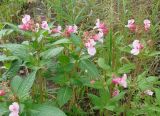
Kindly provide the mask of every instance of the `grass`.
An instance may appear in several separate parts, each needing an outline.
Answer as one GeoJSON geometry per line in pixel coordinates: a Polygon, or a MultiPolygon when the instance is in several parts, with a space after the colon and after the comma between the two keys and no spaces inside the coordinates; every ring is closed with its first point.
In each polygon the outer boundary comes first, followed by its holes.
{"type": "MultiPolygon", "coordinates": [[[[143,100],[145,100],[146,104],[152,104],[154,100],[147,97],[145,99],[140,90],[136,85],[139,78],[143,78],[148,79],[145,77],[158,75],[157,71],[159,67],[159,63],[160,59],[158,55],[155,55],[155,57],[146,57],[144,54],[139,57],[133,57],[127,53],[130,48],[126,46],[128,46],[136,39],[141,40],[145,47],[149,50],[153,51],[157,49],[156,44],[160,37],[159,31],[160,31],[159,25],[160,23],[160,1],[156,0],[87,0],[44,0],[40,3],[36,3],[32,6],[34,10],[31,11],[30,8],[25,11],[24,4],[27,6],[30,4],[23,0],[11,1],[8,0],[0,4],[0,22],[8,22],[12,23],[19,24],[20,18],[23,14],[21,13],[31,13],[35,19],[40,14],[34,11],[42,5],[41,10],[45,12],[46,20],[49,22],[53,22],[57,25],[60,24],[64,29],[66,25],[74,24],[78,25],[80,31],[79,35],[81,35],[84,30],[91,31],[96,19],[101,19],[108,26],[109,30],[109,34],[105,38],[105,42],[103,46],[97,46],[97,53],[99,57],[94,57],[90,59],[96,66],[101,65],[99,68],[100,75],[99,84],[104,87],[100,89],[87,87],[79,87],[79,82],[76,77],[85,79],[86,74],[78,66],[78,60],[77,60],[80,55],[77,56],[74,45],[68,47],[63,56],[56,58],[61,60],[62,64],[54,67],[63,67],[62,63],[66,67],[68,67],[63,70],[65,74],[57,75],[59,70],[56,72],[48,72],[55,74],[53,75],[60,78],[63,80],[55,80],[55,83],[50,84],[51,81],[45,81],[48,79],[43,79],[43,71],[40,70],[38,73],[38,79],[37,83],[33,87],[34,90],[32,94],[38,95],[33,97],[36,102],[40,101],[41,103],[44,101],[50,102],[51,99],[55,102],[56,100],[56,88],[63,88],[62,93],[67,91],[69,94],[73,91],[70,102],[62,107],[61,107],[67,114],[71,116],[78,115],[98,115],[102,116],[119,115],[129,115],[129,113],[133,113],[142,107],[139,103],[143,104],[143,100]],[[122,67],[126,65],[125,69],[134,67],[133,64],[135,64],[135,70],[131,71],[129,69],[129,84],[131,85],[129,89],[124,89],[120,88],[124,93],[120,94],[126,98],[119,100],[121,107],[118,109],[116,109],[116,113],[112,112],[112,106],[103,108],[104,102],[108,103],[110,98],[111,97],[107,95],[109,90],[111,94],[117,86],[110,85],[113,74],[119,74],[118,76],[123,73],[122,67]],[[140,31],[135,34],[129,32],[125,26],[128,20],[134,18],[137,24],[143,25],[143,19],[150,19],[152,23],[151,30],[149,33],[144,33],[141,29],[143,26],[138,26],[140,31]],[[74,59],[76,63],[70,66],[69,61],[74,59]],[[68,80],[64,85],[58,83],[68,80]],[[40,88],[39,92],[35,92],[38,87],[40,88]],[[67,62],[63,61],[64,56],[66,58],[67,62]],[[67,72],[64,71],[68,69],[73,71],[67,72]],[[53,98],[47,99],[48,95],[53,98]],[[93,97],[93,102],[91,102],[90,95],[92,99],[93,97]],[[74,53],[70,53],[70,48],[73,52],[74,53]],[[45,91],[51,91],[49,94],[45,91]],[[125,92],[129,93],[126,96],[125,92]],[[96,107],[100,104],[101,107],[96,107]],[[63,79],[65,76],[67,79],[63,79]],[[51,89],[46,89],[51,87],[52,85],[51,89]],[[97,108],[99,110],[94,110],[97,108]],[[66,54],[69,56],[65,56],[66,54]]],[[[4,39],[14,40],[14,44],[19,41],[14,39],[17,38],[17,34],[10,36],[8,36],[4,39]]],[[[37,62],[38,67],[41,60],[40,56],[39,54],[37,62]]],[[[35,43],[34,42],[35,46],[40,46],[40,43],[35,43]]],[[[0,30],[5,25],[0,24],[0,30]]],[[[48,78],[53,74],[46,74],[48,78]]],[[[42,51],[48,48],[40,48],[42,51]]],[[[94,65],[91,65],[91,69],[93,69],[94,65]]],[[[70,95],[66,97],[69,99],[70,95]]],[[[146,109],[149,107],[145,105],[146,109]]],[[[84,61],[83,63],[88,66],[84,61]]],[[[26,38],[22,36],[24,40],[26,38]]],[[[7,41],[3,42],[7,44],[7,41]]],[[[36,50],[35,54],[38,52],[36,50]]],[[[157,98],[157,92],[156,95],[157,98]]]]}

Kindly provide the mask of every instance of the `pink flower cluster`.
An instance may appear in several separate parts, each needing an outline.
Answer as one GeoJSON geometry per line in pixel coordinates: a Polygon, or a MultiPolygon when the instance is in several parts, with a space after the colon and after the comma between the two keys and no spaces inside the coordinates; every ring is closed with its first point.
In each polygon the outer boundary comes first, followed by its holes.
{"type": "Polygon", "coordinates": [[[146,19],[145,21],[144,19],[144,27],[145,31],[148,31],[150,28],[151,24],[150,20],[146,19]]]}
{"type": "Polygon", "coordinates": [[[71,26],[66,26],[65,32],[64,33],[66,37],[70,37],[72,33],[77,33],[78,27],[75,25],[71,26]]]}
{"type": "Polygon", "coordinates": [[[108,33],[108,29],[104,23],[100,22],[99,18],[98,20],[97,18],[96,25],[93,29],[97,29],[98,31],[98,33],[93,35],[90,37],[88,39],[85,44],[86,47],[89,55],[94,56],[96,54],[96,50],[95,45],[96,45],[96,41],[98,41],[102,43],[103,43],[103,39],[104,35],[106,35],[108,33]]]}
{"type": "Polygon", "coordinates": [[[63,33],[61,32],[62,28],[61,26],[57,26],[57,27],[52,29],[51,32],[51,33],[55,34],[56,33],[60,33],[58,34],[63,33]]]}
{"type": "Polygon", "coordinates": [[[30,30],[31,30],[31,26],[30,21],[31,23],[31,19],[30,15],[24,15],[24,17],[22,19],[22,24],[20,25],[19,26],[20,29],[25,31],[30,30]]]}
{"type": "Polygon", "coordinates": [[[61,33],[62,28],[61,26],[57,26],[56,28],[51,29],[49,26],[48,22],[46,21],[42,21],[40,25],[39,23],[34,24],[33,20],[32,22],[31,19],[30,15],[24,15],[24,17],[22,19],[22,24],[18,26],[19,28],[20,29],[26,31],[31,31],[38,32],[41,26],[41,29],[46,30],[50,33],[53,34],[61,34],[67,37],[70,37],[72,33],[77,33],[78,27],[75,25],[71,26],[73,25],[66,26],[66,28],[63,34],[62,31],[61,33]]]}
{"type": "Polygon", "coordinates": [[[88,39],[86,43],[85,42],[86,49],[87,47],[88,54],[91,54],[89,55],[94,56],[96,52],[96,48],[94,46],[96,45],[96,41],[95,43],[94,39],[88,39]]]}
{"type": "Polygon", "coordinates": [[[49,27],[48,23],[46,22],[48,21],[42,21],[41,28],[45,30],[50,30],[49,27]]]}
{"type": "MultiPolygon", "coordinates": [[[[137,30],[137,25],[135,24],[135,20],[134,19],[130,19],[129,21],[128,19],[128,24],[124,26],[127,27],[128,27],[131,32],[136,32],[137,30]]],[[[146,19],[143,21],[144,25],[144,30],[147,31],[150,29],[151,24],[150,20],[146,19]]]]}
{"type": "Polygon", "coordinates": [[[19,104],[17,102],[13,102],[15,103],[11,103],[13,104],[9,106],[9,109],[11,113],[10,112],[9,116],[19,116],[19,104]]]}
{"type": "MultiPolygon", "coordinates": [[[[48,21],[42,21],[40,25],[39,23],[34,24],[34,21],[31,21],[31,19],[30,15],[24,15],[24,17],[22,19],[22,24],[20,25],[19,26],[20,29],[26,31],[30,30],[34,32],[38,32],[41,26],[41,29],[47,30],[49,33],[54,34],[59,34],[66,37],[70,37],[72,33],[77,33],[78,27],[76,25],[72,25],[66,26],[66,29],[65,27],[64,32],[60,32],[62,31],[62,27],[60,26],[55,27],[57,28],[50,28],[47,22],[48,21]]],[[[96,26],[92,29],[97,29],[98,31],[98,33],[94,34],[89,38],[88,39],[85,44],[86,48],[87,48],[88,54],[92,56],[96,54],[96,50],[95,46],[97,41],[101,42],[102,43],[103,43],[103,39],[104,35],[106,35],[108,33],[108,29],[105,24],[98,19],[96,21],[96,26]]]]}
{"type": "Polygon", "coordinates": [[[139,54],[141,49],[143,49],[144,46],[141,44],[139,40],[134,40],[132,44],[132,48],[133,47],[131,51],[131,54],[136,55],[138,55],[139,54]]]}
{"type": "Polygon", "coordinates": [[[128,27],[131,32],[135,32],[136,30],[135,20],[133,19],[129,20],[128,19],[128,24],[124,27],[128,27]]]}
{"type": "Polygon", "coordinates": [[[117,85],[124,86],[122,87],[127,88],[127,75],[125,74],[121,77],[115,77],[112,79],[112,83],[116,84],[117,85]]]}
{"type": "Polygon", "coordinates": [[[103,33],[104,35],[108,33],[108,29],[104,23],[100,22],[100,19],[97,19],[96,24],[96,26],[92,29],[98,29],[98,31],[103,33]]]}

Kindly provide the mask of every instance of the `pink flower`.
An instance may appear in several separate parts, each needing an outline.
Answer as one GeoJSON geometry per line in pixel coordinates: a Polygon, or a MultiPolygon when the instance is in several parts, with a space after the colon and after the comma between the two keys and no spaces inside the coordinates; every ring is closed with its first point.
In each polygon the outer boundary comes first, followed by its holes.
{"type": "Polygon", "coordinates": [[[19,114],[15,112],[12,112],[8,115],[11,116],[19,116],[19,114]]]}
{"type": "Polygon", "coordinates": [[[94,56],[96,52],[96,50],[94,46],[95,44],[96,46],[96,42],[92,39],[88,39],[88,40],[85,44],[85,45],[87,48],[88,54],[91,54],[89,55],[94,56]]]}
{"type": "Polygon", "coordinates": [[[97,19],[96,22],[96,26],[92,29],[98,29],[98,31],[103,32],[104,35],[108,33],[108,29],[105,24],[100,22],[100,19],[97,19]]]}
{"type": "Polygon", "coordinates": [[[13,102],[15,103],[11,103],[13,104],[9,106],[9,108],[10,112],[11,112],[9,116],[20,116],[18,115],[19,111],[19,104],[17,102],[13,102]]]}
{"type": "Polygon", "coordinates": [[[24,17],[22,19],[22,24],[18,26],[19,28],[20,29],[26,31],[31,29],[30,19],[30,15],[24,15],[24,17]]]}
{"type": "Polygon", "coordinates": [[[41,28],[45,30],[49,30],[49,27],[47,21],[42,21],[41,28]]]}
{"type": "Polygon", "coordinates": [[[151,24],[150,20],[146,19],[145,21],[144,19],[144,27],[145,31],[148,31],[150,28],[151,24]]]}
{"type": "Polygon", "coordinates": [[[25,24],[29,23],[30,21],[30,17],[31,19],[30,15],[24,15],[24,17],[22,19],[22,23],[25,24]]]}
{"type": "Polygon", "coordinates": [[[154,93],[150,90],[147,90],[143,92],[146,94],[152,96],[153,94],[154,93]]]}
{"type": "Polygon", "coordinates": [[[128,20],[128,24],[124,26],[127,27],[128,27],[130,31],[135,32],[136,30],[135,20],[134,19],[128,20]]]}
{"type": "Polygon", "coordinates": [[[120,77],[112,79],[112,83],[121,85],[122,86],[125,88],[127,88],[127,80],[126,82],[127,78],[127,75],[125,74],[121,77],[120,77]]]}
{"type": "Polygon", "coordinates": [[[0,96],[4,96],[6,94],[4,90],[0,90],[0,96]]]}
{"type": "Polygon", "coordinates": [[[94,47],[89,47],[88,49],[87,47],[88,54],[91,54],[89,55],[94,56],[96,53],[96,48],[94,47]]]}
{"type": "Polygon", "coordinates": [[[72,33],[77,33],[77,31],[78,27],[75,25],[71,26],[67,26],[65,30],[65,36],[69,37],[72,33]]]}
{"type": "Polygon", "coordinates": [[[88,40],[85,44],[85,45],[88,49],[88,47],[92,47],[97,44],[96,43],[93,39],[88,39],[88,40]]]}
{"type": "Polygon", "coordinates": [[[113,91],[112,96],[118,96],[120,91],[117,89],[113,91]]]}
{"type": "Polygon", "coordinates": [[[31,29],[31,26],[28,22],[27,24],[23,24],[18,26],[20,29],[26,31],[31,29]]]}
{"type": "Polygon", "coordinates": [[[131,54],[136,55],[138,55],[141,49],[143,49],[143,45],[138,41],[140,40],[134,40],[134,42],[132,44],[133,49],[131,50],[131,54]]]}
{"type": "Polygon", "coordinates": [[[61,33],[62,28],[63,27],[59,26],[56,28],[52,29],[52,33],[61,33]]]}
{"type": "MultiPolygon", "coordinates": [[[[96,41],[100,41],[100,43],[103,39],[103,32],[99,32],[99,33],[94,35],[92,38],[96,41]]],[[[103,42],[102,41],[102,43],[103,43],[103,42]]]]}

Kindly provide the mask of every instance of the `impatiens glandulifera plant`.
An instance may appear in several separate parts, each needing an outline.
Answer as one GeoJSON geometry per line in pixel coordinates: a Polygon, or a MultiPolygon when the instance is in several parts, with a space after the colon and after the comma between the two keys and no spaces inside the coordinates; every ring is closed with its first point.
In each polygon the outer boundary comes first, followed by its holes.
{"type": "MultiPolygon", "coordinates": [[[[5,68],[4,72],[2,75],[1,82],[6,83],[5,85],[8,90],[5,95],[2,99],[2,101],[7,103],[4,107],[7,107],[8,100],[19,105],[18,111],[12,111],[10,107],[8,111],[7,109],[3,114],[8,114],[10,109],[10,115],[33,115],[32,109],[36,110],[37,112],[50,112],[55,114],[59,111],[60,116],[66,115],[54,107],[63,107],[66,103],[68,106],[67,110],[71,110],[73,108],[73,104],[79,99],[80,95],[78,95],[79,88],[83,90],[85,89],[80,87],[86,84],[82,81],[89,82],[93,79],[96,80],[100,77],[99,72],[96,66],[92,61],[92,56],[97,55],[94,53],[93,55],[92,51],[86,49],[86,42],[89,42],[91,40],[95,43],[94,48],[96,51],[96,44],[103,44],[103,37],[107,34],[108,30],[105,25],[100,23],[97,28],[99,32],[97,33],[95,29],[92,31],[88,32],[90,36],[86,37],[78,31],[78,27],[75,25],[70,25],[65,27],[64,31],[60,25],[56,27],[46,21],[42,21],[41,23],[35,22],[29,15],[25,15],[22,19],[22,24],[18,26],[8,23],[4,24],[11,27],[10,31],[19,33],[24,36],[26,40],[19,44],[13,43],[4,44],[0,45],[1,50],[3,51],[3,55],[0,56],[0,61],[2,61],[5,68]],[[42,107],[51,107],[52,110],[46,109],[39,111],[39,105],[37,108],[35,104],[39,104],[41,108],[42,107]],[[48,100],[53,100],[49,105],[48,100]],[[53,81],[55,83],[50,83],[49,81],[53,81]],[[50,86],[55,86],[54,88],[50,88],[50,86]],[[45,105],[40,105],[41,103],[45,103],[45,105]],[[34,106],[32,108],[31,104],[34,106]],[[77,96],[77,98],[74,97],[77,96]]],[[[87,47],[93,47],[91,45],[87,47]]]]}
{"type": "Polygon", "coordinates": [[[108,29],[107,25],[98,19],[97,18],[95,26],[88,30],[82,30],[76,24],[69,25],[62,27],[57,24],[49,23],[45,20],[37,22],[28,15],[24,15],[22,22],[19,26],[7,23],[4,24],[11,27],[11,29],[5,29],[1,31],[3,36],[10,34],[14,32],[21,34],[26,39],[20,43],[13,43],[1,44],[0,46],[2,53],[0,56],[0,61],[3,62],[3,70],[1,74],[0,95],[0,110],[2,115],[21,116],[55,116],[76,115],[101,115],[99,116],[108,115],[140,115],[142,114],[147,115],[151,113],[159,114],[160,109],[158,108],[160,105],[159,100],[160,92],[157,88],[159,82],[157,77],[153,76],[148,76],[148,68],[143,64],[143,60],[148,60],[152,57],[160,54],[147,46],[147,37],[142,36],[150,33],[152,26],[150,20],[144,20],[144,24],[139,26],[134,19],[129,20],[127,25],[125,27],[129,28],[128,35],[124,36],[120,33],[114,33],[114,29],[108,29]],[[155,107],[151,104],[156,101],[158,101],[155,107]],[[130,37],[130,41],[125,41],[130,37]]]}

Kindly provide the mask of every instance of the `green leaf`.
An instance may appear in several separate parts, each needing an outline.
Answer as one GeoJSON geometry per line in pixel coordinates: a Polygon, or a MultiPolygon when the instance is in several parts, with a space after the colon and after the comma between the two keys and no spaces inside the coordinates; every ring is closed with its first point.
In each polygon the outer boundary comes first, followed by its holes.
{"type": "Polygon", "coordinates": [[[150,76],[146,78],[146,82],[151,83],[153,83],[157,81],[158,79],[158,77],[154,76],[150,76]]]}
{"type": "Polygon", "coordinates": [[[93,94],[88,94],[89,98],[90,98],[92,103],[93,103],[94,107],[94,109],[100,109],[104,106],[102,106],[101,101],[99,97],[93,94]]]}
{"type": "Polygon", "coordinates": [[[107,104],[105,107],[105,109],[112,111],[114,111],[114,110],[116,106],[114,105],[107,104]]]}
{"type": "Polygon", "coordinates": [[[65,104],[71,99],[72,95],[72,89],[68,87],[63,87],[65,88],[60,88],[58,91],[57,95],[57,99],[58,103],[60,106],[61,107],[65,104]]]}
{"type": "Polygon", "coordinates": [[[110,99],[110,95],[109,88],[107,87],[104,89],[100,89],[99,92],[101,100],[105,105],[110,99]]]}
{"type": "Polygon", "coordinates": [[[97,89],[101,89],[105,87],[104,86],[102,82],[100,81],[95,81],[94,85],[93,83],[92,85],[90,81],[92,81],[88,78],[81,77],[79,78],[82,84],[83,82],[83,85],[89,87],[97,89]]]}
{"type": "Polygon", "coordinates": [[[155,90],[156,96],[156,100],[159,105],[160,105],[160,90],[156,88],[155,90]]]}
{"type": "Polygon", "coordinates": [[[129,46],[124,46],[126,47],[118,47],[119,50],[123,52],[130,53],[131,49],[129,46]]]}
{"type": "Polygon", "coordinates": [[[28,60],[29,58],[29,50],[26,45],[18,44],[2,44],[4,45],[0,45],[0,48],[5,48],[9,50],[13,55],[18,57],[24,60],[28,60]]]}
{"type": "Polygon", "coordinates": [[[67,64],[71,61],[70,60],[69,56],[63,55],[62,55],[58,57],[58,60],[63,64],[67,64]]]}
{"type": "Polygon", "coordinates": [[[138,86],[141,90],[145,90],[153,87],[154,83],[155,82],[159,79],[158,78],[154,76],[149,76],[151,77],[145,77],[141,80],[138,82],[138,86]]]}
{"type": "Polygon", "coordinates": [[[121,74],[128,73],[132,70],[135,69],[135,64],[131,63],[130,64],[126,64],[122,66],[124,67],[119,68],[118,73],[121,74]]]}
{"type": "Polygon", "coordinates": [[[11,61],[17,59],[16,57],[12,56],[10,56],[0,55],[0,61],[4,62],[5,61],[11,61]]]}
{"type": "Polygon", "coordinates": [[[71,38],[70,40],[73,41],[71,42],[77,46],[79,46],[81,43],[81,37],[80,39],[77,35],[73,34],[72,33],[71,38]]]}
{"type": "Polygon", "coordinates": [[[87,71],[87,72],[91,77],[95,78],[99,78],[99,72],[96,66],[95,67],[95,63],[94,65],[90,60],[81,60],[79,63],[79,68],[80,66],[81,70],[86,71],[87,71]]]}
{"type": "Polygon", "coordinates": [[[4,30],[0,30],[0,40],[3,36],[8,35],[14,31],[11,29],[2,29],[4,30]]]}
{"type": "Polygon", "coordinates": [[[17,90],[17,95],[19,98],[19,99],[23,101],[27,96],[28,98],[29,92],[34,82],[36,75],[37,70],[34,71],[27,76],[23,81],[18,88],[19,89],[14,89],[17,90]]]}
{"type": "Polygon", "coordinates": [[[145,108],[145,110],[149,112],[153,111],[156,112],[160,112],[160,108],[152,105],[151,107],[151,105],[147,105],[145,108]]]}
{"type": "Polygon", "coordinates": [[[49,79],[50,81],[51,79],[54,83],[58,84],[63,85],[68,81],[66,77],[63,75],[58,75],[54,77],[49,79]]]}
{"type": "Polygon", "coordinates": [[[119,95],[112,98],[110,101],[112,103],[118,102],[119,100],[123,98],[126,92],[123,92],[119,93],[119,95]]]}
{"type": "Polygon", "coordinates": [[[6,80],[7,78],[11,78],[15,76],[15,74],[16,76],[20,68],[20,66],[22,63],[23,62],[19,60],[16,60],[12,61],[12,62],[10,67],[8,71],[7,69],[7,73],[6,71],[2,76],[2,78],[6,80]]]}
{"type": "Polygon", "coordinates": [[[9,111],[8,107],[6,103],[0,103],[0,116],[2,116],[9,111]]]}
{"type": "Polygon", "coordinates": [[[31,112],[33,109],[34,112],[30,115],[33,116],[66,116],[66,114],[58,108],[54,107],[55,106],[45,105],[35,105],[34,108],[32,108],[31,112]]]}
{"type": "Polygon", "coordinates": [[[104,58],[100,58],[99,57],[98,62],[99,67],[105,70],[109,70],[110,68],[110,66],[106,64],[104,58]]]}
{"type": "Polygon", "coordinates": [[[18,92],[18,90],[23,81],[23,79],[21,77],[17,76],[16,76],[12,79],[11,84],[11,89],[14,94],[17,94],[18,92]]]}
{"type": "Polygon", "coordinates": [[[148,55],[151,57],[158,55],[160,55],[160,51],[156,51],[151,53],[148,55]]]}
{"type": "Polygon", "coordinates": [[[55,48],[52,48],[46,51],[41,53],[42,54],[40,55],[46,59],[48,59],[57,55],[61,52],[63,52],[61,51],[65,48],[63,47],[59,47],[55,48]]]}
{"type": "Polygon", "coordinates": [[[51,45],[56,45],[61,44],[72,43],[68,40],[70,39],[62,39],[58,40],[51,45]]]}

